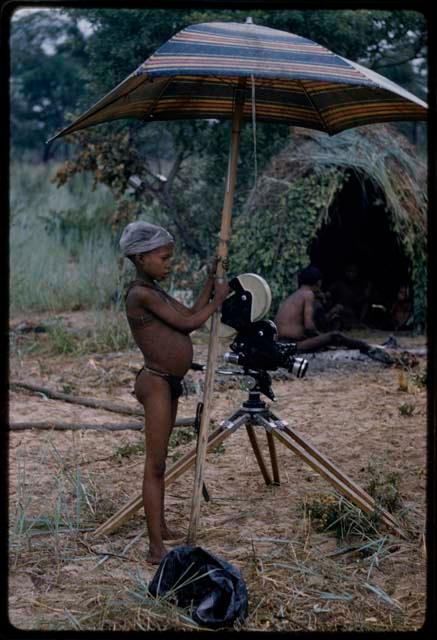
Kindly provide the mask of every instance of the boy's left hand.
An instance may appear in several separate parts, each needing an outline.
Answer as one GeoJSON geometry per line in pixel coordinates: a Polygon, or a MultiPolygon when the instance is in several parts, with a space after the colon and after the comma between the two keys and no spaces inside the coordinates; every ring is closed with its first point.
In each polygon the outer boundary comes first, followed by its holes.
{"type": "Polygon", "coordinates": [[[217,255],[211,261],[208,270],[208,277],[215,277],[215,276],[217,269],[218,263],[220,259],[217,255]]]}
{"type": "Polygon", "coordinates": [[[213,260],[211,262],[208,271],[208,276],[211,277],[215,276],[219,262],[221,262],[223,267],[223,271],[227,271],[229,267],[229,261],[228,257],[224,258],[223,258],[219,256],[215,256],[213,260]]]}
{"type": "Polygon", "coordinates": [[[225,271],[227,271],[229,267],[229,261],[228,257],[223,257],[225,258],[221,258],[221,260],[224,272],[225,271]]]}

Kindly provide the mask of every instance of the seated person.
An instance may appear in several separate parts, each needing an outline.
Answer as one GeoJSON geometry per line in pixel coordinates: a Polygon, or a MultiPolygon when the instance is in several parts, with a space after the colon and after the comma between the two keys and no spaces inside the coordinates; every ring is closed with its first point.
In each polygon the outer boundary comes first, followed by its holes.
{"type": "Polygon", "coordinates": [[[299,288],[285,300],[281,304],[274,320],[277,327],[279,340],[289,342],[296,342],[296,352],[315,352],[330,346],[341,346],[352,349],[356,349],[374,359],[389,364],[393,363],[391,356],[380,347],[373,347],[364,341],[347,336],[337,331],[329,331],[321,334],[316,324],[317,310],[318,305],[317,298],[321,288],[322,278],[321,272],[315,266],[310,266],[299,272],[298,277],[299,288]]]}
{"type": "Polygon", "coordinates": [[[396,299],[390,309],[390,320],[391,328],[396,331],[406,330],[410,328],[412,317],[412,306],[409,294],[409,289],[407,285],[401,285],[398,291],[396,299]]]}
{"type": "Polygon", "coordinates": [[[324,332],[341,329],[342,324],[342,317],[343,307],[338,304],[332,304],[330,293],[319,288],[315,292],[314,317],[314,321],[319,331],[324,332]]]}
{"type": "Polygon", "coordinates": [[[329,287],[329,292],[332,305],[337,307],[338,315],[341,320],[341,328],[348,329],[353,327],[362,325],[368,312],[371,292],[371,286],[369,282],[365,281],[358,276],[358,269],[355,264],[351,264],[346,267],[344,278],[336,281],[329,287]]]}

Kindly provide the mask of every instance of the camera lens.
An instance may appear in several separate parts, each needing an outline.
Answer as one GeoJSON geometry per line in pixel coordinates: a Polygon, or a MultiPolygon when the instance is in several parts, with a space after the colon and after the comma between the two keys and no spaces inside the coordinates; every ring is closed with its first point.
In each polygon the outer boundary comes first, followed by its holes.
{"type": "Polygon", "coordinates": [[[303,378],[306,373],[308,365],[308,361],[303,358],[293,358],[293,361],[289,369],[287,370],[298,378],[303,378]]]}
{"type": "Polygon", "coordinates": [[[240,364],[240,358],[239,354],[229,352],[225,352],[223,356],[224,360],[229,363],[236,364],[240,364]]]}

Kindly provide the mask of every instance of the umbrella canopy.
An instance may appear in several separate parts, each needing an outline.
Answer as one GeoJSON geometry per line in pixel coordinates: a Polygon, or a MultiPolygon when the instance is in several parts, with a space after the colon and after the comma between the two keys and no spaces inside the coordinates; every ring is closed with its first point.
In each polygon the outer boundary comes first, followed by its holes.
{"type": "Polygon", "coordinates": [[[228,119],[232,117],[235,104],[235,93],[239,79],[247,78],[243,114],[243,120],[252,120],[254,102],[257,121],[280,122],[315,129],[334,134],[348,128],[371,123],[398,120],[422,120],[426,118],[427,106],[422,100],[380,75],[333,53],[315,42],[293,34],[253,24],[211,22],[192,25],[177,33],[123,81],[74,122],[56,135],[53,139],[93,125],[116,119],[131,117],[147,121],[204,118],[228,119]]]}

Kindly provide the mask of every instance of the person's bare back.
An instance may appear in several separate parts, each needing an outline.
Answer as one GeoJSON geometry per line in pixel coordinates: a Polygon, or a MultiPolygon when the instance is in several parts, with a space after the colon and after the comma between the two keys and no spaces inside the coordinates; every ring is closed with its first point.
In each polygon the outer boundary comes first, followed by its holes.
{"type": "Polygon", "coordinates": [[[298,341],[307,337],[313,333],[315,329],[313,317],[314,303],[315,296],[313,291],[308,287],[302,286],[285,300],[280,306],[274,321],[277,327],[280,338],[287,338],[293,341],[298,341]]]}
{"type": "Polygon", "coordinates": [[[297,353],[314,352],[332,346],[342,346],[352,349],[356,349],[372,358],[392,365],[393,359],[379,347],[372,347],[364,341],[344,335],[338,331],[329,331],[321,334],[317,329],[314,318],[314,312],[316,304],[316,292],[320,292],[320,288],[322,283],[320,271],[315,267],[310,266],[298,273],[299,288],[281,304],[274,321],[277,327],[279,340],[296,342],[296,349],[297,353]]]}

